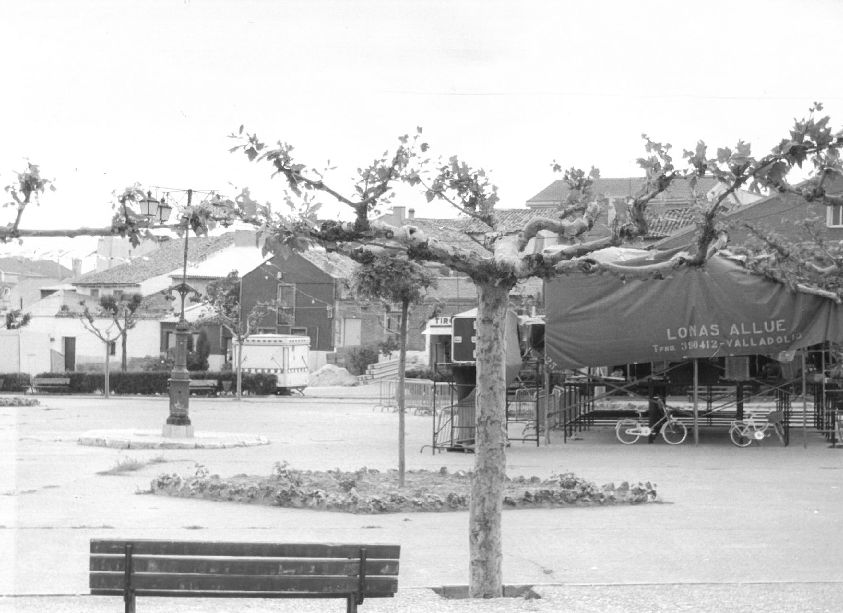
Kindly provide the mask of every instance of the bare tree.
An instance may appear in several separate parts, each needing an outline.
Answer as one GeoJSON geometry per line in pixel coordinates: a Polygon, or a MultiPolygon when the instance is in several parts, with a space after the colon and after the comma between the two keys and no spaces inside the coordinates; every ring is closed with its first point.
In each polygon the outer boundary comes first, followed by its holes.
{"type": "Polygon", "coordinates": [[[81,301],[80,304],[83,308],[82,312],[76,314],[85,329],[102,341],[105,349],[104,368],[104,396],[106,399],[110,398],[110,361],[111,349],[113,345],[122,335],[121,331],[114,320],[109,321],[105,326],[97,323],[97,318],[96,314],[92,312],[85,301],[81,301]]]}
{"type": "Polygon", "coordinates": [[[121,341],[121,372],[127,372],[127,343],[128,331],[136,326],[138,319],[138,312],[143,298],[139,293],[118,298],[113,296],[104,296],[100,298],[98,316],[111,318],[121,341]]]}

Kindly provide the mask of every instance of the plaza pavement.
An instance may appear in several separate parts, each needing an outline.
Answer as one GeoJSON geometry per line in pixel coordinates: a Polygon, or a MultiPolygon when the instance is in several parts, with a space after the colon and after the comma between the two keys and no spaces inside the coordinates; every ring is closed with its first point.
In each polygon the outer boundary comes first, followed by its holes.
{"type": "MultiPolygon", "coordinates": [[[[619,445],[608,428],[583,432],[566,445],[556,440],[548,447],[514,443],[508,451],[509,474],[542,476],[569,471],[598,482],[655,481],[662,501],[654,505],[512,511],[504,512],[504,582],[536,585],[542,600],[444,601],[425,587],[467,583],[467,512],[362,516],[161,497],[142,493],[160,472],[191,472],[198,462],[219,475],[268,474],[277,460],[305,469],[370,467],[387,470],[396,464],[397,414],[376,410],[378,387],[311,388],[303,398],[191,399],[191,417],[197,431],[268,438],[269,445],[206,449],[120,449],[78,445],[78,439],[92,430],[159,430],[167,414],[167,398],[43,396],[39,407],[0,407],[1,474],[0,478],[0,548],[5,553],[0,560],[0,611],[114,611],[122,607],[121,599],[87,596],[87,541],[99,537],[400,543],[402,550],[399,597],[393,600],[365,602],[361,611],[678,611],[840,611],[843,601],[843,449],[831,449],[821,436],[793,431],[791,447],[783,448],[772,438],[762,446],[740,449],[729,444],[725,430],[703,430],[699,445],[619,445]],[[111,476],[97,475],[125,458],[166,460],[133,473],[111,476]]],[[[407,419],[407,469],[470,469],[471,454],[418,452],[431,439],[431,417],[410,415],[407,419]]],[[[235,605],[240,611],[342,611],[343,602],[264,601],[242,600],[235,605]]],[[[228,610],[224,602],[179,599],[177,611],[228,610]]],[[[172,600],[139,599],[140,611],[174,610],[172,600]]]]}

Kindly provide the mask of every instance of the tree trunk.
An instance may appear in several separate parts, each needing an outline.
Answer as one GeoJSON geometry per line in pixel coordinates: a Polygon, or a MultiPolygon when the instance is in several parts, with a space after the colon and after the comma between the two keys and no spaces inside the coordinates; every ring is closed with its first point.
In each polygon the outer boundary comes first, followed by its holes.
{"type": "Polygon", "coordinates": [[[398,379],[396,398],[398,409],[399,426],[398,441],[398,461],[399,487],[403,488],[405,484],[405,472],[406,468],[405,453],[405,383],[406,355],[408,320],[409,302],[405,300],[402,305],[399,334],[399,346],[398,379]]]}
{"type": "Polygon", "coordinates": [[[111,341],[105,341],[105,354],[104,377],[104,398],[107,399],[110,397],[110,355],[111,341]]]}
{"type": "Polygon", "coordinates": [[[505,426],[505,325],[508,302],[508,286],[478,283],[477,347],[477,361],[475,460],[474,476],[472,480],[469,522],[470,569],[469,590],[471,598],[494,598],[503,596],[501,518],[506,465],[505,448],[506,443],[505,426]]]}
{"type": "Polygon", "coordinates": [[[236,369],[236,400],[242,400],[242,361],[243,357],[242,355],[244,343],[242,338],[237,338],[238,347],[236,369]]]}
{"type": "Polygon", "coordinates": [[[121,333],[121,372],[127,372],[127,330],[123,330],[121,333]]]}

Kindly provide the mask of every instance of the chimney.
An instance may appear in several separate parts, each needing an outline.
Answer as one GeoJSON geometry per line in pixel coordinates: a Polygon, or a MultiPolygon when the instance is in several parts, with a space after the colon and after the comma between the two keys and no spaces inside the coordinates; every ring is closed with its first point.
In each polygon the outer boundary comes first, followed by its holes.
{"type": "Polygon", "coordinates": [[[405,206],[401,205],[396,205],[392,207],[392,215],[395,223],[399,223],[404,221],[405,217],[405,206]]]}
{"type": "Polygon", "coordinates": [[[74,258],[72,261],[72,272],[73,278],[76,278],[82,275],[82,260],[78,258],[74,258]]]}
{"type": "Polygon", "coordinates": [[[409,208],[408,213],[408,219],[412,220],[413,218],[414,220],[415,210],[414,208],[413,208],[409,208]]]}

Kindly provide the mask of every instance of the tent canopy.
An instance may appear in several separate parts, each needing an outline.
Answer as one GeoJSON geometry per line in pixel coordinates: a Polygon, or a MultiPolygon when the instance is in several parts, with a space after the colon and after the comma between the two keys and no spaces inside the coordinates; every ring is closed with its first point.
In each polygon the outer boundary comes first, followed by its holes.
{"type": "MultiPolygon", "coordinates": [[[[827,298],[792,290],[782,284],[749,272],[739,263],[717,254],[702,267],[681,267],[664,279],[623,279],[611,274],[569,275],[546,282],[546,342],[548,355],[558,369],[639,362],[672,361],[694,358],[776,353],[801,348],[828,340],[843,341],[843,307],[827,298]]],[[[652,264],[652,252],[614,250],[596,259],[623,260],[625,265],[652,264]]]]}

